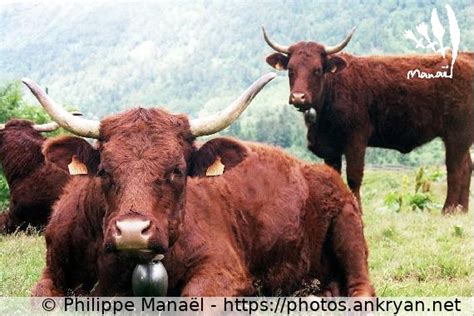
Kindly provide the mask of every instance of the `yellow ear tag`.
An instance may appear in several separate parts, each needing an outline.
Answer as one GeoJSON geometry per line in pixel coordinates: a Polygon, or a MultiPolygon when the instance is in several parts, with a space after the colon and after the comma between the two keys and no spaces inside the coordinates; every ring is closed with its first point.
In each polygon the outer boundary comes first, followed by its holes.
{"type": "Polygon", "coordinates": [[[284,66],[279,62],[275,65],[275,69],[281,71],[279,70],[284,70],[284,66]]]}
{"type": "Polygon", "coordinates": [[[206,171],[206,176],[210,177],[215,176],[219,176],[223,174],[224,173],[224,169],[225,167],[223,163],[222,165],[221,158],[219,157],[217,157],[213,164],[210,165],[206,171]]]}
{"type": "Polygon", "coordinates": [[[87,166],[78,160],[77,160],[75,156],[73,156],[70,164],[68,164],[68,168],[70,175],[87,175],[88,173],[88,171],[87,166]]]}

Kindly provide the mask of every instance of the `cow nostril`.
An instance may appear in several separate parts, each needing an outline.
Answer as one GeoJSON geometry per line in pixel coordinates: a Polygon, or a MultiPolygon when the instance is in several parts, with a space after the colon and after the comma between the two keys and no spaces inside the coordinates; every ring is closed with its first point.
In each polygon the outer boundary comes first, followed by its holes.
{"type": "Polygon", "coordinates": [[[141,236],[146,237],[146,235],[149,231],[151,226],[151,220],[138,220],[132,219],[130,220],[126,220],[120,221],[120,220],[116,222],[116,227],[117,237],[141,236]]]}
{"type": "Polygon", "coordinates": [[[304,101],[305,99],[305,94],[303,93],[295,93],[295,98],[300,101],[304,101]]]}
{"type": "Polygon", "coordinates": [[[127,218],[129,219],[118,220],[116,223],[117,230],[115,231],[120,231],[120,234],[116,234],[113,236],[116,247],[119,251],[124,250],[134,250],[147,249],[149,246],[148,241],[151,237],[152,233],[151,228],[151,221],[149,220],[133,218],[127,218]]]}
{"type": "Polygon", "coordinates": [[[298,103],[296,104],[304,103],[306,98],[305,93],[299,93],[295,92],[290,94],[290,102],[293,103],[298,103]]]}
{"type": "Polygon", "coordinates": [[[151,225],[150,221],[147,222],[149,222],[148,226],[144,227],[141,232],[142,235],[146,235],[150,230],[151,229],[151,225]]]}
{"type": "Polygon", "coordinates": [[[114,235],[118,237],[119,236],[121,236],[122,232],[117,223],[117,220],[115,223],[115,230],[114,235]]]}

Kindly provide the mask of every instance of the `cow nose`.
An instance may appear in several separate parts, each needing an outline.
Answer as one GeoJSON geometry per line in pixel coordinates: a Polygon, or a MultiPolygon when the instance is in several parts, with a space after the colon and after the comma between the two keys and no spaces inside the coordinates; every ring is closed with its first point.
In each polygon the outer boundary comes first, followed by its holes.
{"type": "Polygon", "coordinates": [[[124,220],[117,220],[115,224],[115,230],[113,234],[117,250],[142,250],[147,249],[148,245],[148,240],[151,234],[151,224],[150,220],[138,219],[128,219],[124,220]]]}
{"type": "Polygon", "coordinates": [[[291,93],[290,98],[290,103],[293,104],[304,104],[306,100],[306,96],[305,93],[300,93],[294,92],[296,93],[291,93]]]}

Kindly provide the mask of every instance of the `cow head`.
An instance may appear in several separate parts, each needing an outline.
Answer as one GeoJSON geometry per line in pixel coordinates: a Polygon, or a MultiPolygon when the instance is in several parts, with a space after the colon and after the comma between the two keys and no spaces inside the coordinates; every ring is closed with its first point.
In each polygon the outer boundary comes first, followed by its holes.
{"type": "Polygon", "coordinates": [[[41,152],[41,146],[45,139],[40,132],[46,132],[53,131],[59,127],[56,123],[39,124],[39,125],[27,120],[17,119],[11,119],[5,124],[0,124],[0,162],[10,185],[16,180],[22,179],[30,174],[43,163],[44,158],[41,152]]]}
{"type": "Polygon", "coordinates": [[[239,163],[245,156],[245,148],[232,140],[220,139],[209,141],[199,149],[195,148],[194,139],[199,136],[214,134],[228,126],[242,113],[256,95],[277,74],[271,73],[259,79],[233,103],[222,111],[205,118],[189,120],[186,115],[174,115],[159,109],[134,109],[104,119],[100,122],[71,116],[42,91],[40,87],[30,80],[23,80],[53,119],[60,125],[78,135],[96,138],[99,140],[97,161],[98,169],[96,176],[100,178],[101,185],[106,206],[103,228],[105,251],[126,253],[145,258],[165,253],[178,238],[185,211],[185,200],[187,176],[203,176],[206,170],[216,159],[226,164],[226,170],[239,163]]]}
{"type": "MultiPolygon", "coordinates": [[[[19,119],[11,119],[5,124],[0,124],[0,161],[2,164],[4,172],[8,180],[11,184],[14,179],[20,179],[28,175],[44,162],[44,158],[41,152],[41,147],[46,138],[40,133],[45,132],[51,132],[56,130],[60,127],[56,122],[52,122],[43,124],[35,124],[29,120],[19,119]]],[[[78,112],[73,112],[72,115],[83,115],[78,112]]]]}
{"type": "Polygon", "coordinates": [[[267,63],[278,70],[288,70],[290,86],[290,92],[289,103],[292,104],[301,111],[305,112],[311,107],[318,111],[322,100],[325,76],[330,73],[336,73],[342,70],[347,66],[346,61],[340,56],[332,55],[341,51],[349,42],[355,30],[355,27],[342,42],[335,46],[331,47],[313,42],[299,42],[291,46],[285,46],[272,42],[267,35],[264,28],[262,27],[264,38],[268,45],[277,52],[268,56],[266,59],[267,63]]]}

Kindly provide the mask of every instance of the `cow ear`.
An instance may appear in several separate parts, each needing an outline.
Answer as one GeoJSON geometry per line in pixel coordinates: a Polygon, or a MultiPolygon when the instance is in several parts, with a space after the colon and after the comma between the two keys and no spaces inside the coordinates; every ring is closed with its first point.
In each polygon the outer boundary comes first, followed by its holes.
{"type": "Polygon", "coordinates": [[[347,65],[347,63],[345,59],[339,56],[334,56],[328,59],[327,59],[325,64],[324,71],[326,73],[336,73],[344,69],[347,65]]]}
{"type": "Polygon", "coordinates": [[[280,53],[274,53],[266,57],[266,62],[271,66],[277,70],[287,70],[287,67],[289,59],[288,57],[280,53]]]}
{"type": "Polygon", "coordinates": [[[85,174],[91,175],[96,173],[100,162],[100,156],[98,150],[91,146],[87,141],[82,138],[69,136],[58,136],[60,137],[51,138],[45,141],[43,145],[42,151],[46,161],[54,164],[72,175],[85,174]]]}
{"type": "Polygon", "coordinates": [[[227,138],[217,138],[207,142],[201,147],[193,153],[188,173],[189,176],[198,177],[211,176],[219,176],[228,171],[243,161],[246,157],[248,153],[246,147],[234,140],[227,138]]]}

